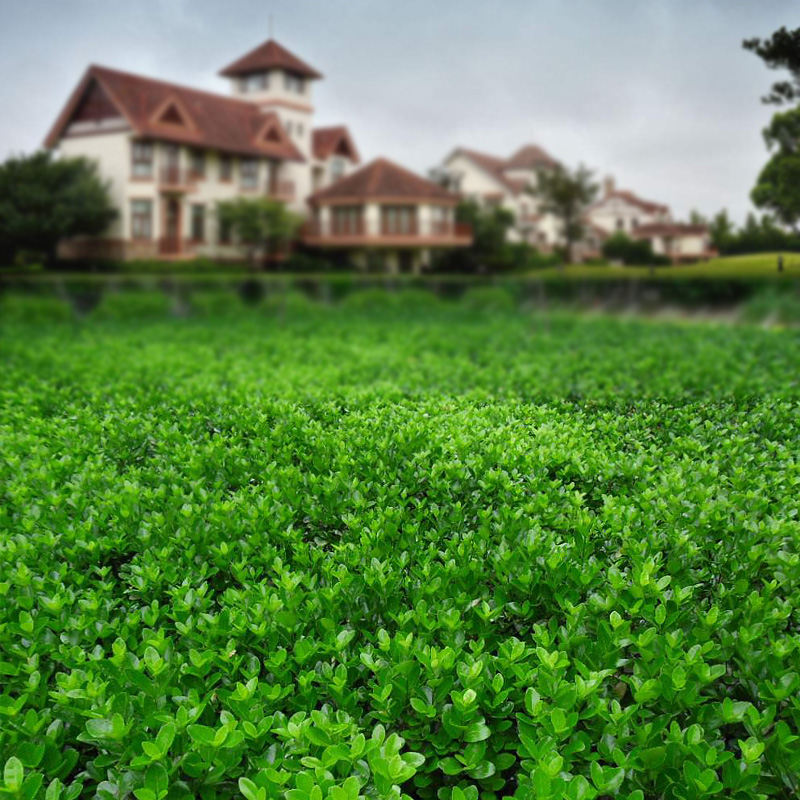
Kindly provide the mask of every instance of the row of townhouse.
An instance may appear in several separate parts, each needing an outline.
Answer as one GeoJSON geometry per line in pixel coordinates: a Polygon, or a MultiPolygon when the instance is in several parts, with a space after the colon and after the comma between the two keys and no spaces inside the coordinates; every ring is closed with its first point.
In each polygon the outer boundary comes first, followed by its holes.
{"type": "MultiPolygon", "coordinates": [[[[462,196],[485,206],[497,205],[513,212],[515,222],[509,233],[509,241],[523,241],[547,251],[561,244],[563,240],[560,223],[552,214],[542,213],[540,200],[536,197],[537,177],[540,171],[557,168],[560,163],[536,144],[527,144],[507,159],[465,148],[457,148],[433,171],[438,180],[462,196]]],[[[656,254],[666,256],[677,262],[705,259],[714,255],[707,226],[676,222],[667,206],[640,198],[631,191],[617,189],[612,178],[604,180],[602,196],[586,210],[584,218],[584,238],[575,252],[582,258],[599,256],[604,240],[617,233],[623,233],[632,238],[649,240],[656,254]]]]}
{"type": "MultiPolygon", "coordinates": [[[[314,127],[313,91],[322,74],[271,38],[219,72],[231,85],[226,96],[99,66],[89,67],[48,134],[45,145],[66,156],[84,156],[95,162],[108,185],[119,216],[104,236],[63,242],[62,257],[128,259],[210,257],[230,260],[241,258],[241,249],[215,213],[218,203],[240,197],[267,196],[283,202],[307,219],[299,238],[305,248],[345,251],[354,263],[365,265],[379,259],[391,271],[420,271],[430,264],[435,250],[470,246],[472,231],[456,222],[455,206],[464,197],[512,210],[515,222],[508,237],[549,251],[564,240],[556,217],[542,212],[534,191],[540,170],[557,168],[558,162],[538,145],[526,145],[506,159],[463,148],[456,149],[442,163],[433,182],[382,158],[364,166],[348,127],[314,127]]],[[[609,180],[604,196],[586,212],[586,236],[580,247],[582,256],[597,255],[604,239],[618,231],[651,241],[655,251],[679,260],[705,257],[711,252],[706,228],[675,223],[666,207],[616,189],[609,180]]]]}
{"type": "Polygon", "coordinates": [[[322,74],[271,39],[220,71],[231,82],[229,97],[99,66],[89,66],[46,138],[45,145],[65,156],[86,157],[97,164],[101,178],[108,183],[118,217],[102,237],[75,239],[61,244],[62,257],[125,259],[210,257],[233,260],[241,258],[241,250],[215,212],[218,203],[240,197],[267,196],[283,202],[307,219],[299,238],[307,248],[347,251],[357,264],[380,259],[391,271],[420,271],[431,262],[433,250],[471,245],[471,231],[455,222],[456,195],[383,158],[361,167],[359,153],[347,126],[314,127],[313,87],[322,74]]]}

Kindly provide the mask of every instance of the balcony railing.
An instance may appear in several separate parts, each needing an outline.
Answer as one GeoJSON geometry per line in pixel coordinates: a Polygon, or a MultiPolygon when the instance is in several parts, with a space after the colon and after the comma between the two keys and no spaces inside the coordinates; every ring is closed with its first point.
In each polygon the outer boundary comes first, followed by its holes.
{"type": "Polygon", "coordinates": [[[390,240],[398,243],[430,240],[434,240],[456,244],[470,244],[472,236],[471,225],[446,221],[420,221],[416,220],[394,221],[385,219],[368,221],[362,218],[348,219],[333,219],[326,222],[308,221],[301,232],[305,240],[330,240],[331,242],[362,239],[367,240],[390,240]]]}
{"type": "Polygon", "coordinates": [[[159,182],[162,190],[181,191],[188,191],[195,188],[197,180],[196,174],[191,170],[178,167],[168,166],[161,169],[159,175],[159,182]]]}
{"type": "Polygon", "coordinates": [[[197,244],[194,240],[171,237],[164,237],[158,240],[158,251],[160,256],[170,257],[191,256],[195,253],[195,249],[197,244]]]}
{"type": "Polygon", "coordinates": [[[275,200],[288,201],[293,201],[295,198],[295,183],[292,181],[280,180],[270,182],[267,187],[267,196],[275,200]]]}

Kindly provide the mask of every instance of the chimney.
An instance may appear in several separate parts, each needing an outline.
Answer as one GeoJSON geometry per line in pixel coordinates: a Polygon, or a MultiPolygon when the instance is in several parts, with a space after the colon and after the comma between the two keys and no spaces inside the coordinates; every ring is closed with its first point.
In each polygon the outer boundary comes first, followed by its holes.
{"type": "Polygon", "coordinates": [[[615,179],[611,176],[607,176],[604,180],[604,197],[608,197],[614,193],[615,189],[615,179]]]}

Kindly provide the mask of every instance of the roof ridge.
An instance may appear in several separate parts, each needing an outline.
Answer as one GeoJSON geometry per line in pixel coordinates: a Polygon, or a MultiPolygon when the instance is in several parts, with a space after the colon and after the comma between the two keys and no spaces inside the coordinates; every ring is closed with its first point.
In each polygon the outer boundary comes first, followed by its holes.
{"type": "Polygon", "coordinates": [[[273,112],[263,112],[255,103],[208,90],[193,87],[128,71],[96,64],[92,64],[88,70],[93,74],[105,72],[128,78],[132,78],[174,90],[176,89],[189,92],[211,98],[216,101],[220,100],[243,107],[254,109],[261,114],[265,114],[273,112]]]}

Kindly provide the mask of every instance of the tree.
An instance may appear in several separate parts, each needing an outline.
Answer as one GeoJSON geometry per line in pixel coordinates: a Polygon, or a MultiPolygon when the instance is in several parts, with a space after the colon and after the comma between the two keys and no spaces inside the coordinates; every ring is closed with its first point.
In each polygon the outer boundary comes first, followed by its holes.
{"type": "Polygon", "coordinates": [[[789,226],[797,233],[800,220],[800,109],[794,109],[789,111],[775,114],[769,126],[763,133],[768,149],[776,150],[761,172],[751,193],[751,198],[756,207],[769,211],[779,223],[789,226]]]}
{"type": "Polygon", "coordinates": [[[669,261],[655,255],[650,241],[643,239],[632,240],[623,232],[617,232],[608,238],[602,245],[602,254],[607,260],[620,261],[627,265],[646,266],[655,266],[661,263],[669,263],[669,261]]]}
{"type": "Polygon", "coordinates": [[[98,177],[96,165],[85,159],[57,159],[48,150],[29,155],[12,158],[0,165],[0,251],[3,257],[12,259],[24,252],[36,253],[51,264],[55,261],[58,244],[65,239],[78,236],[96,236],[104,233],[117,215],[109,196],[108,188],[98,177]]]}
{"type": "Polygon", "coordinates": [[[594,180],[594,173],[583,166],[578,167],[574,172],[558,164],[558,166],[538,171],[536,185],[529,190],[532,195],[538,199],[540,212],[553,214],[560,222],[562,235],[565,239],[566,261],[571,261],[573,244],[582,238],[584,230],[583,217],[585,210],[594,200],[600,187],[594,180]]]}
{"type": "Polygon", "coordinates": [[[753,38],[743,41],[743,47],[759,56],[770,69],[784,69],[789,71],[792,80],[775,82],[769,94],[762,98],[763,102],[771,104],[791,103],[800,100],[800,28],[790,31],[783,27],[767,39],[753,38]]]}
{"type": "Polygon", "coordinates": [[[269,256],[277,254],[293,239],[302,221],[298,215],[290,211],[282,202],[265,197],[238,199],[217,203],[217,214],[220,225],[228,228],[244,252],[252,268],[256,267],[259,254],[269,256]]]}
{"type": "Polygon", "coordinates": [[[436,258],[436,270],[451,272],[473,272],[485,269],[494,271],[513,268],[516,256],[507,241],[507,233],[514,223],[514,214],[507,209],[499,206],[482,206],[471,200],[460,202],[455,211],[456,222],[470,225],[473,235],[473,244],[467,248],[458,248],[441,252],[436,258]]]}
{"type": "Polygon", "coordinates": [[[689,218],[689,223],[693,225],[708,225],[708,220],[702,213],[695,209],[690,211],[689,218]]]}
{"type": "Polygon", "coordinates": [[[723,210],[716,214],[713,218],[709,226],[710,237],[713,245],[720,254],[727,252],[735,236],[735,226],[728,214],[727,210],[723,210]]]}

